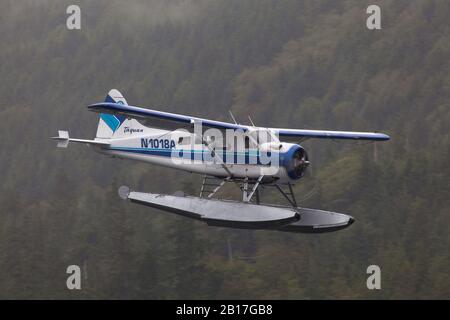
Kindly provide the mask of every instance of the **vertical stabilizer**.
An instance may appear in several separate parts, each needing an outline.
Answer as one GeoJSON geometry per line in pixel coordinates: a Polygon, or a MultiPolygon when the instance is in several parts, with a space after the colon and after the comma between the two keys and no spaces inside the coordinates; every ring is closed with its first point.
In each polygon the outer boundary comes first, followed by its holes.
{"type": "MultiPolygon", "coordinates": [[[[97,130],[96,137],[102,139],[107,139],[112,138],[114,134],[121,126],[126,119],[126,117],[121,115],[105,114],[100,114],[100,117],[97,130]]],[[[121,103],[122,104],[127,105],[127,101],[119,91],[115,89],[111,89],[105,99],[105,102],[121,103]]]]}

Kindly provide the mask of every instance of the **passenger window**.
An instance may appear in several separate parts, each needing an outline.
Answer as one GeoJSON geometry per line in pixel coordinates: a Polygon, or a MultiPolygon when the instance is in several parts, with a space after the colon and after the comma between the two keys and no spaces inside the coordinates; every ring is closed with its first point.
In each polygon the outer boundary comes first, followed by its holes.
{"type": "Polygon", "coordinates": [[[190,137],[180,137],[178,140],[178,144],[181,145],[186,146],[190,145],[190,137]]]}

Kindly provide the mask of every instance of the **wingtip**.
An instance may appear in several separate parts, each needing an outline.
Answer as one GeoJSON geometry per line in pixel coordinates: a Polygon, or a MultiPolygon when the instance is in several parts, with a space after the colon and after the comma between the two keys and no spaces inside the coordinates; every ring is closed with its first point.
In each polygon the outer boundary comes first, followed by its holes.
{"type": "Polygon", "coordinates": [[[378,132],[374,132],[374,133],[376,136],[376,138],[375,139],[379,141],[387,141],[391,139],[391,137],[387,134],[378,132]]]}

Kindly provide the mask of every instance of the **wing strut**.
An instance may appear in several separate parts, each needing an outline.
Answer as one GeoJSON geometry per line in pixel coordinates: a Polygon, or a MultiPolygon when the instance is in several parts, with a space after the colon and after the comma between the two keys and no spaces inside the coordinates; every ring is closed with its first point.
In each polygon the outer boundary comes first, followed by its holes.
{"type": "MultiPolygon", "coordinates": [[[[265,175],[261,175],[257,180],[253,186],[252,190],[249,193],[248,190],[248,178],[245,178],[243,186],[243,202],[250,202],[251,199],[253,195],[257,189],[264,176],[265,175]]],[[[259,193],[257,196],[257,202],[259,202],[259,193]]]]}
{"type": "Polygon", "coordinates": [[[204,176],[200,193],[200,197],[202,198],[203,196],[207,194],[207,197],[210,198],[214,196],[220,189],[225,183],[229,181],[230,177],[224,178],[226,179],[221,179],[205,175],[204,176]]]}
{"type": "Polygon", "coordinates": [[[297,204],[294,193],[293,192],[292,187],[290,183],[286,184],[288,185],[289,191],[287,192],[282,189],[279,184],[275,184],[275,186],[279,191],[288,201],[292,206],[297,207],[297,204]]]}
{"type": "Polygon", "coordinates": [[[227,173],[229,178],[233,177],[233,175],[221,158],[217,155],[213,147],[204,139],[202,139],[203,144],[208,148],[215,159],[222,167],[227,173]]]}

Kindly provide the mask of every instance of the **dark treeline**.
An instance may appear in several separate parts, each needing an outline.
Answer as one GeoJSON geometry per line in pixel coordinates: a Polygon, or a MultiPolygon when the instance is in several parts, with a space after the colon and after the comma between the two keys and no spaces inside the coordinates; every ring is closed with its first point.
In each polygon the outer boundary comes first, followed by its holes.
{"type": "MultiPolygon", "coordinates": [[[[2,181],[0,188],[0,298],[63,298],[116,299],[223,298],[255,299],[371,298],[450,298],[450,212],[449,208],[450,110],[450,2],[443,0],[377,1],[382,8],[382,30],[372,32],[366,28],[366,8],[372,1],[348,0],[309,0],[76,1],[82,9],[82,30],[66,30],[66,7],[74,1],[1,0],[0,25],[0,115],[2,120],[0,158],[2,181]],[[181,190],[194,195],[199,192],[201,177],[149,165],[106,158],[81,145],[72,145],[66,150],[57,149],[50,139],[60,129],[69,129],[71,136],[90,138],[95,134],[98,115],[87,112],[85,106],[102,100],[111,87],[122,91],[130,104],[227,121],[229,108],[245,124],[249,114],[257,125],[323,129],[381,131],[391,134],[392,140],[378,145],[347,142],[305,141],[312,163],[308,176],[294,188],[303,206],[349,213],[357,219],[350,228],[333,234],[311,235],[213,228],[184,218],[124,202],[117,195],[117,188],[124,184],[143,191],[170,193],[181,190]],[[66,266],[77,263],[82,269],[82,291],[66,290],[66,266]],[[382,267],[382,290],[369,291],[366,287],[366,267],[374,263],[382,267]]],[[[262,194],[267,202],[281,202],[280,196],[266,192],[262,194]]],[[[236,191],[226,189],[220,196],[227,197],[236,191]]]]}

